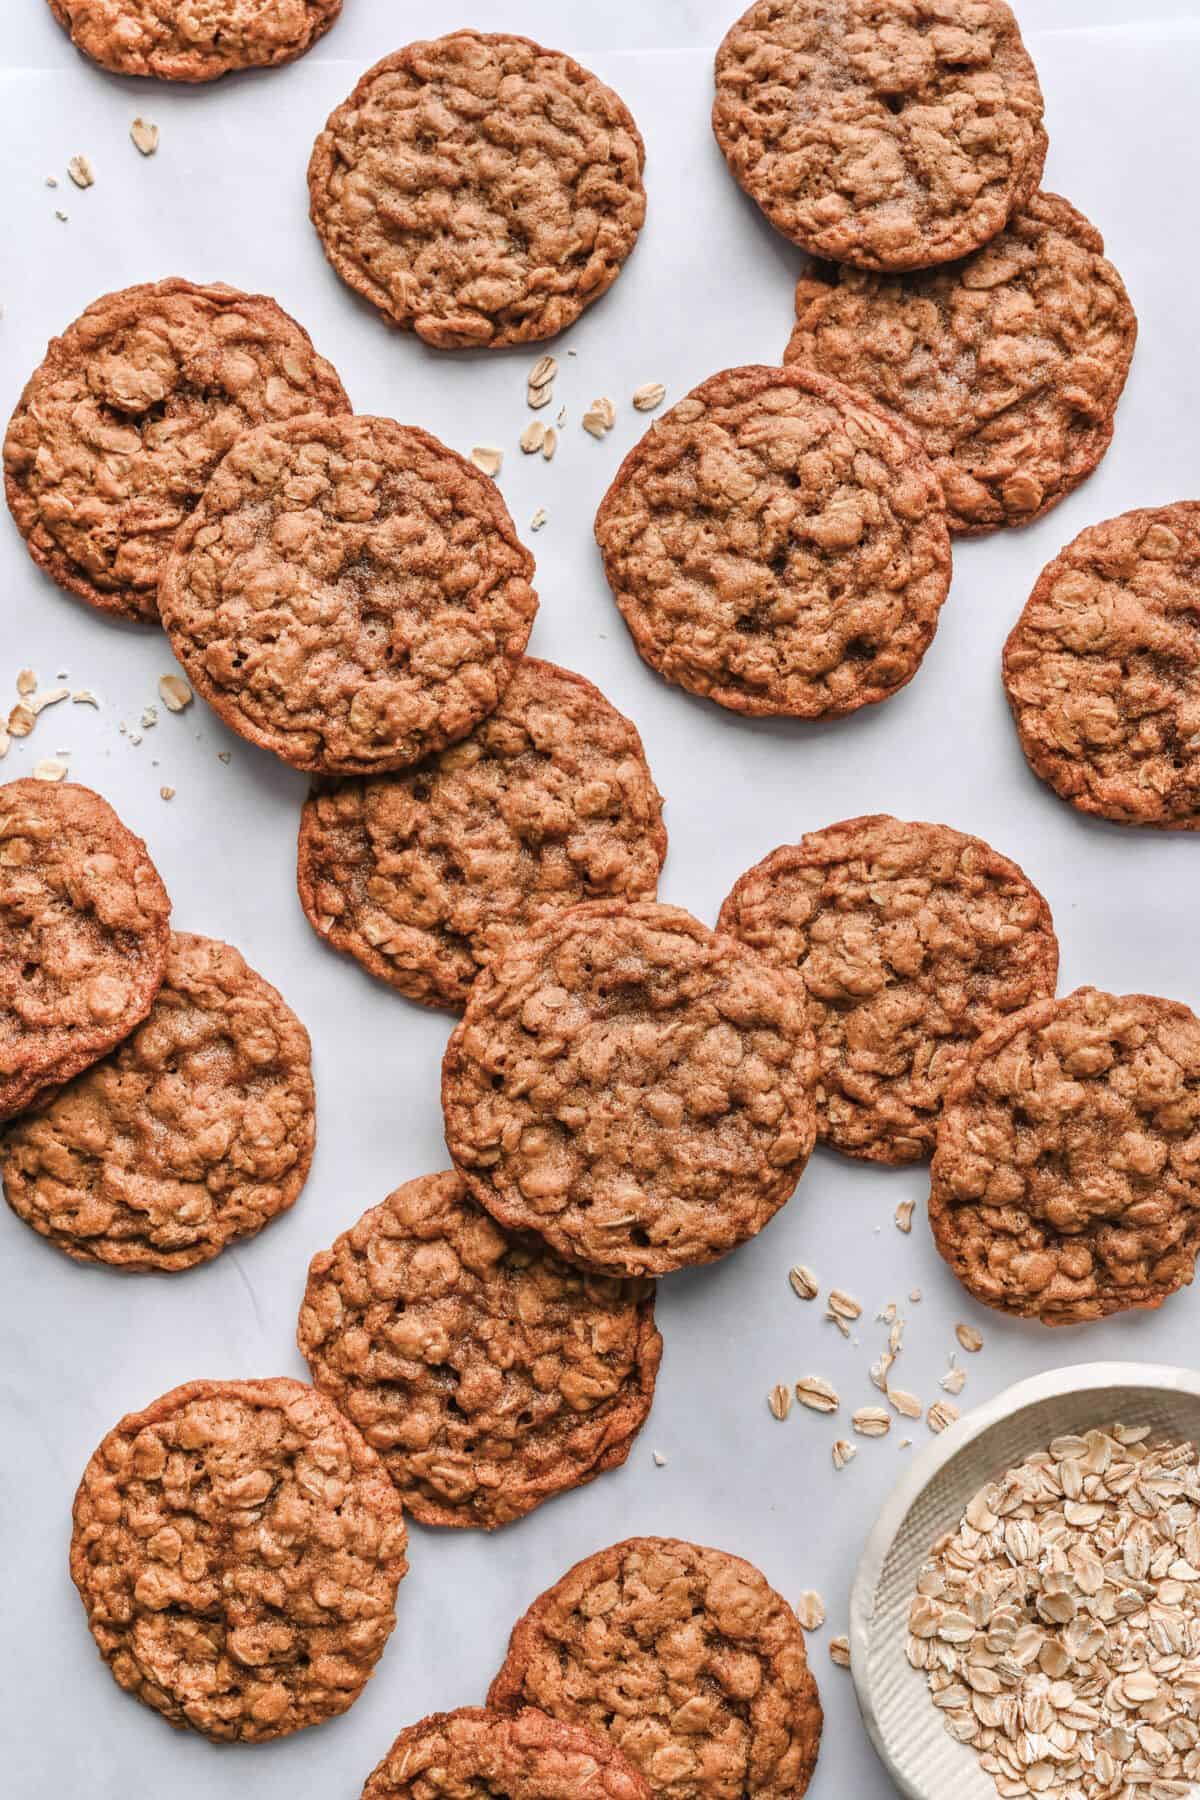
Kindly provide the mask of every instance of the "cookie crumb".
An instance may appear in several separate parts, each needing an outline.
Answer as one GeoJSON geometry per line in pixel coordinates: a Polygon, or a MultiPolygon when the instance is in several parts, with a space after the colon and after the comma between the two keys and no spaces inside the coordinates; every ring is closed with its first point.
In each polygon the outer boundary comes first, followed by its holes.
{"type": "Polygon", "coordinates": [[[826,1611],[822,1596],[815,1590],[807,1590],[800,1594],[795,1610],[797,1618],[802,1628],[807,1632],[818,1630],[825,1623],[826,1611]]]}
{"type": "Polygon", "coordinates": [[[920,1288],[915,1288],[909,1292],[908,1298],[910,1303],[917,1304],[921,1303],[922,1299],[922,1292],[920,1288]]]}
{"type": "Polygon", "coordinates": [[[160,797],[165,801],[169,801],[174,798],[176,791],[174,787],[166,785],[160,786],[160,797]]]}
{"type": "Polygon", "coordinates": [[[76,154],[69,159],[67,167],[68,173],[75,186],[81,189],[86,189],[93,185],[95,180],[94,170],[89,158],[82,154],[76,154]]]}
{"type": "Polygon", "coordinates": [[[915,1203],[910,1200],[899,1202],[895,1210],[894,1219],[896,1227],[903,1233],[907,1234],[911,1232],[915,1203]]]}
{"type": "Polygon", "coordinates": [[[632,403],[635,409],[642,412],[654,411],[663,403],[666,391],[664,383],[652,381],[641,385],[633,392],[632,403]]]}
{"type": "Polygon", "coordinates": [[[850,1652],[848,1638],[844,1636],[837,1636],[830,1640],[829,1650],[830,1658],[837,1667],[850,1668],[850,1652]]]}
{"type": "Polygon", "coordinates": [[[149,157],[156,152],[159,144],[160,132],[158,125],[139,116],[131,122],[129,135],[135,147],[143,157],[149,157]]]}
{"type": "Polygon", "coordinates": [[[816,1298],[819,1292],[818,1278],[810,1268],[804,1265],[795,1265],[789,1271],[789,1282],[796,1295],[803,1300],[810,1301],[816,1298]]]}
{"type": "Polygon", "coordinates": [[[494,446],[474,446],[471,452],[471,460],[482,473],[494,479],[499,475],[503,460],[502,452],[494,446]]]}
{"type": "Polygon", "coordinates": [[[53,175],[47,175],[45,178],[45,185],[49,188],[53,189],[58,187],[59,183],[57,177],[53,175]]]}
{"type": "Polygon", "coordinates": [[[768,1396],[768,1407],[772,1414],[777,1420],[782,1421],[786,1419],[791,1411],[792,1401],[791,1391],[787,1385],[782,1383],[774,1385],[768,1396]]]}
{"type": "Polygon", "coordinates": [[[65,763],[57,758],[48,758],[38,762],[33,766],[32,774],[35,779],[47,782],[58,782],[64,779],[68,771],[65,763]]]}
{"type": "Polygon", "coordinates": [[[822,1378],[815,1376],[807,1376],[796,1382],[795,1389],[796,1398],[803,1406],[822,1413],[832,1413],[838,1409],[840,1402],[839,1396],[831,1384],[822,1378]]]}
{"type": "Polygon", "coordinates": [[[151,705],[147,705],[141,713],[140,724],[144,731],[154,728],[157,723],[157,709],[151,705]]]}
{"type": "Polygon", "coordinates": [[[229,764],[231,760],[231,752],[227,750],[217,752],[218,760],[225,764],[229,764]]]}
{"type": "Polygon", "coordinates": [[[652,1458],[655,1466],[661,1468],[666,1466],[667,1458],[659,1451],[655,1449],[652,1453],[652,1458]]]}
{"type": "Polygon", "coordinates": [[[984,1339],[977,1329],[963,1322],[958,1322],[955,1327],[955,1335],[961,1347],[969,1353],[975,1353],[982,1350],[984,1339]]]}

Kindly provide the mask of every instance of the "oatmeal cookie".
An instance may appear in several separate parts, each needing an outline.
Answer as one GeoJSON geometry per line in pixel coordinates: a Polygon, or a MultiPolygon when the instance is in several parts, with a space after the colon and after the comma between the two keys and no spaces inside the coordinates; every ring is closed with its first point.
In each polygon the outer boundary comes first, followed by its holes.
{"type": "Polygon", "coordinates": [[[1013,13],[1001,0],[906,0],[881,7],[876,0],[759,0],[732,27],[717,52],[713,131],[735,178],[779,231],[815,254],[871,271],[923,268],[967,254],[995,236],[1038,186],[1047,151],[1040,86],[1013,13]]]}
{"type": "Polygon", "coordinates": [[[1064,199],[1038,192],[987,247],[951,266],[907,276],[868,276],[818,263],[800,280],[796,295],[797,322],[784,361],[847,382],[907,422],[923,443],[942,485],[953,533],[974,535],[1035,520],[1082,483],[1105,455],[1136,342],[1137,320],[1122,280],[1105,256],[1101,234],[1064,199]]]}
{"type": "Polygon", "coordinates": [[[722,907],[717,928],[739,938],[804,980],[818,1052],[817,1125],[819,1137],[849,1155],[896,1166],[930,1156],[944,1094],[962,1069],[971,1044],[1002,1017],[1054,992],[1059,951],[1048,905],[1019,868],[982,841],[940,824],[912,823],[877,815],[852,819],[806,835],[798,845],[780,847],[740,878],[722,907]]]}
{"type": "Polygon", "coordinates": [[[162,618],[177,655],[199,692],[234,730],[298,768],[317,773],[363,774],[406,766],[466,736],[501,700],[527,642],[538,600],[531,585],[533,558],[520,542],[496,484],[428,433],[383,418],[310,416],[246,433],[224,458],[195,511],[178,534],[161,585],[162,618]]]}
{"type": "Polygon", "coordinates": [[[612,285],[635,243],[645,217],[644,147],[635,123],[618,95],[568,57],[518,36],[462,30],[433,41],[412,43],[369,69],[317,138],[308,172],[311,216],[334,270],[390,321],[438,348],[500,347],[544,339],[563,330],[612,285]]]}
{"type": "Polygon", "coordinates": [[[634,1538],[582,1560],[535,1601],[513,1630],[506,1661],[491,1687],[488,1706],[509,1710],[526,1704],[604,1733],[644,1776],[657,1800],[794,1800],[806,1790],[817,1760],[823,1717],[797,1617],[757,1569],[732,1554],[668,1538],[634,1538]]]}
{"type": "Polygon", "coordinates": [[[120,75],[149,77],[192,83],[209,81],[235,70],[283,64],[303,55],[336,22],[343,0],[48,0],[51,11],[78,49],[106,70],[120,75]]]}
{"type": "Polygon", "coordinates": [[[651,1791],[644,1779],[605,1736],[527,1707],[510,1715],[473,1707],[430,1716],[402,1731],[365,1785],[361,1800],[506,1800],[651,1800],[651,1791]]]}
{"type": "Polygon", "coordinates": [[[349,1709],[369,1679],[394,1625],[395,1592],[407,1568],[402,1505],[374,1452],[326,1398],[297,1380],[196,1381],[176,1388],[110,1430],[89,1462],[75,1497],[69,1567],[98,1647],[118,1683],[179,1728],[191,1728],[216,1741],[263,1742],[318,1724],[349,1709]]]}
{"type": "Polygon", "coordinates": [[[761,1229],[792,1193],[814,1144],[815,1053],[802,984],[730,937],[715,934],[681,909],[651,903],[598,902],[575,909],[519,937],[478,979],[444,1056],[442,1086],[447,1146],[478,1203],[510,1230],[534,1230],[569,1261],[616,1275],[653,1275],[718,1258],[761,1229]]]}
{"type": "Polygon", "coordinates": [[[57,584],[102,610],[144,622],[157,620],[159,575],[178,526],[191,514],[212,471],[242,430],[312,411],[347,413],[351,405],[332,366],[316,353],[307,332],[270,298],[176,278],[110,293],[95,302],[56,340],[27,384],[8,427],[3,454],[8,505],[34,560],[57,584]]]}
{"type": "Polygon", "coordinates": [[[535,1237],[507,1233],[476,1206],[457,1174],[441,1173],[406,1182],[311,1261],[297,1338],[316,1385],[346,1413],[381,1457],[412,1516],[427,1525],[493,1528],[525,1515],[543,1501],[624,1463],[652,1402],[663,1342],[654,1324],[654,1284],[588,1274],[565,1264],[535,1237]]]}
{"type": "Polygon", "coordinates": [[[665,678],[737,712],[834,718],[885,699],[912,679],[933,637],[951,579],[951,553],[942,498],[933,470],[911,431],[841,384],[796,368],[745,367],[712,376],[662,417],[626,457],[596,516],[595,531],[609,583],[641,657],[665,678]]]}
{"type": "Polygon", "coordinates": [[[29,1108],[40,1093],[65,1081],[103,1056],[146,1016],[161,985],[168,957],[170,902],[142,841],[127,830],[104,800],[89,789],[70,783],[53,784],[30,778],[0,785],[0,1120],[29,1108]]]}
{"type": "Polygon", "coordinates": [[[17,1215],[74,1259],[134,1269],[181,1270],[209,1260],[234,1240],[251,1235],[293,1204],[307,1177],[316,1135],[309,1035],[275,990],[228,945],[191,934],[173,933],[162,986],[146,1019],[118,1048],[0,1133],[0,1167],[6,1200],[17,1215]]]}
{"type": "Polygon", "coordinates": [[[474,979],[518,932],[573,905],[598,898],[653,898],[667,847],[661,805],[636,728],[584,678],[536,659],[523,658],[497,710],[465,740],[414,769],[313,792],[302,812],[297,881],[305,913],[320,935],[411,999],[461,1011],[474,979]]]}
{"type": "Polygon", "coordinates": [[[1081,811],[1126,823],[1184,830],[1200,830],[1200,501],[1134,511],[1085,529],[1043,572],[1004,648],[1004,683],[1025,755],[1035,773],[1081,811]]]}
{"type": "Polygon", "coordinates": [[[1179,1003],[1142,995],[1115,996],[1084,987],[1066,998],[1040,1000],[980,1038],[944,1106],[931,1170],[930,1221],[937,1248],[969,1291],[986,1305],[1054,1325],[1078,1323],[1130,1308],[1154,1307],[1191,1280],[1200,1234],[1200,1019],[1179,1003]]]}

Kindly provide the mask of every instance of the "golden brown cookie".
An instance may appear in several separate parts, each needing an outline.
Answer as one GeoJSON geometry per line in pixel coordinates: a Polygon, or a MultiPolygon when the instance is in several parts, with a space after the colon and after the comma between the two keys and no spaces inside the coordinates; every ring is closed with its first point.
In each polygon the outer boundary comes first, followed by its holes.
{"type": "Polygon", "coordinates": [[[1157,1307],[1173,1291],[1191,1282],[1200,1234],[1200,1020],[1183,1004],[1144,995],[1115,996],[1083,987],[1064,999],[1040,1001],[1003,1022],[977,1043],[943,1110],[931,1172],[930,1221],[937,1248],[973,1296],[992,1307],[1054,1325],[1079,1323],[1131,1308],[1157,1307]]]}
{"type": "Polygon", "coordinates": [[[1042,573],[1003,650],[1004,683],[1025,755],[1035,773],[1081,811],[1125,823],[1181,830],[1200,830],[1200,501],[1130,512],[1083,530],[1042,573]]]}
{"type": "Polygon", "coordinates": [[[801,977],[806,987],[820,1070],[816,1093],[818,1136],[846,1154],[885,1164],[906,1164],[930,1155],[943,1098],[965,1063],[971,1044],[1004,1016],[1054,992],[1059,951],[1048,904],[1019,868],[982,841],[946,826],[875,815],[840,822],[775,851],[740,878],[723,905],[717,926],[801,977]]]}
{"type": "Polygon", "coordinates": [[[1038,193],[1011,218],[1005,231],[976,253],[949,266],[906,276],[871,276],[816,263],[800,280],[796,295],[797,322],[784,361],[847,382],[906,421],[924,445],[943,487],[952,532],[970,536],[1036,519],[1086,480],[1108,450],[1137,335],[1137,319],[1118,272],[1104,257],[1103,237],[1077,210],[1055,194],[1038,193]]]}
{"type": "Polygon", "coordinates": [[[605,1736],[576,1725],[568,1725],[530,1707],[508,1715],[477,1708],[463,1708],[451,1713],[434,1714],[401,1732],[364,1787],[361,1800],[467,1800],[467,1796],[490,1796],[494,1800],[651,1800],[651,1791],[643,1778],[605,1736]]]}
{"type": "Polygon", "coordinates": [[[163,575],[160,597],[164,627],[194,686],[235,731],[296,767],[317,773],[367,773],[406,766],[466,736],[501,701],[526,644],[538,602],[531,584],[533,558],[520,542],[496,484],[428,433],[380,417],[311,415],[244,434],[223,461],[176,541],[163,575]]]}
{"type": "Polygon", "coordinates": [[[21,779],[0,786],[0,1120],[29,1108],[42,1092],[66,1081],[105,1054],[146,1016],[161,985],[168,957],[170,903],[143,841],[130,833],[100,796],[77,784],[21,779]]]}
{"type": "Polygon", "coordinates": [[[652,1402],[663,1342],[654,1324],[654,1283],[587,1274],[564,1263],[536,1237],[505,1232],[474,1203],[457,1174],[443,1173],[409,1180],[312,1260],[297,1339],[316,1385],[346,1413],[381,1457],[412,1516],[427,1525],[493,1528],[523,1516],[545,1500],[623,1464],[652,1402]]]}
{"type": "Polygon", "coordinates": [[[48,0],[52,12],[79,50],[112,73],[196,83],[209,81],[233,70],[284,64],[302,55],[332,26],[341,12],[342,0],[48,0]]]}
{"type": "Polygon", "coordinates": [[[815,254],[872,271],[923,268],[967,254],[992,238],[1038,186],[1047,149],[1040,84],[1012,11],[1002,0],[909,0],[880,7],[878,0],[757,0],[729,31],[717,52],[713,129],[733,175],[779,231],[815,254]]]}
{"type": "Polygon", "coordinates": [[[499,347],[544,339],[564,329],[612,284],[634,246],[645,216],[644,147],[633,119],[617,94],[568,57],[518,36],[462,30],[435,40],[410,44],[370,68],[316,140],[308,172],[311,216],[334,270],[389,320],[438,348],[499,347]]]}
{"type": "Polygon", "coordinates": [[[443,1061],[442,1090],[447,1146],[477,1202],[510,1230],[537,1232],[567,1260],[616,1275],[653,1275],[718,1258],[761,1229],[792,1194],[813,1146],[815,1054],[802,984],[730,937],[713,933],[681,909],[649,903],[600,902],[577,908],[518,937],[476,982],[443,1061]]]}
{"type": "Polygon", "coordinates": [[[241,432],[252,426],[314,411],[347,413],[351,405],[332,366],[316,353],[307,332],[270,298],[176,278],[123,290],[97,299],[50,347],[27,384],[8,427],[3,450],[8,507],[35,561],[57,584],[102,610],[145,621],[157,620],[159,575],[177,527],[191,514],[214,467],[241,432]]]}
{"type": "Polygon", "coordinates": [[[69,1567],[98,1647],[116,1681],[178,1728],[191,1728],[216,1741],[264,1742],[322,1722],[349,1709],[369,1679],[395,1623],[395,1592],[407,1568],[402,1505],[374,1452],[326,1398],[299,1381],[271,1379],[256,1381],[195,1381],[171,1390],[143,1411],[128,1415],[105,1437],[88,1464],[75,1497],[69,1567]]]}
{"type": "Polygon", "coordinates": [[[746,367],[724,371],[703,383],[658,420],[625,459],[597,514],[595,530],[609,584],[641,657],[665,678],[739,713],[835,718],[888,697],[912,679],[932,639],[951,578],[951,551],[937,477],[912,433],[860,394],[799,368],[746,367]]]}
{"type": "Polygon", "coordinates": [[[590,682],[555,665],[523,657],[498,708],[462,742],[407,771],[315,790],[302,810],[297,881],[306,916],[322,937],[413,1000],[461,1011],[474,980],[516,933],[573,905],[600,898],[653,898],[667,847],[660,799],[636,729],[590,682]]]}
{"type": "Polygon", "coordinates": [[[506,1661],[490,1688],[488,1705],[505,1711],[531,1704],[558,1718],[603,1732],[647,1779],[656,1800],[799,1800],[816,1766],[822,1727],[821,1707],[796,1616],[758,1570],[735,1555],[670,1538],[634,1538],[583,1559],[535,1601],[513,1630],[506,1661]]]}
{"type": "Polygon", "coordinates": [[[293,1204],[306,1179],[316,1138],[309,1034],[276,991],[227,944],[191,934],[172,933],[163,984],[146,1019],[112,1052],[0,1133],[0,1167],[6,1200],[17,1215],[74,1259],[131,1269],[182,1270],[210,1259],[235,1240],[251,1235],[293,1204]]]}

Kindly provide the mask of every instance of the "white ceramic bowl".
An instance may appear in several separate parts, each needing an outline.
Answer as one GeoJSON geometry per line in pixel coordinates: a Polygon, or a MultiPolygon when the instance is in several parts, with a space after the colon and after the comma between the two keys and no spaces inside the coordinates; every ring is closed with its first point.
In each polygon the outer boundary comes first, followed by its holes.
{"type": "Polygon", "coordinates": [[[1132,1426],[1147,1425],[1179,1437],[1200,1441],[1200,1371],[1137,1363],[1093,1363],[1058,1369],[1014,1385],[943,1432],[919,1456],[886,1503],[864,1549],[852,1588],[850,1615],[852,1671],[863,1720],[877,1752],[900,1792],[913,1800],[997,1800],[993,1781],[979,1766],[975,1751],[952,1740],[929,1698],[924,1675],[911,1669],[905,1656],[907,1617],[919,1569],[938,1535],[957,1526],[967,1503],[978,1488],[1056,1436],[1117,1422],[1132,1426]]]}

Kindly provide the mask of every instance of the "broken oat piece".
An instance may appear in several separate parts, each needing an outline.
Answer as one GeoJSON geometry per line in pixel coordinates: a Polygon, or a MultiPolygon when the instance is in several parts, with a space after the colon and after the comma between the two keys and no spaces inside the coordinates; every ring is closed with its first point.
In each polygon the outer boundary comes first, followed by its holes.
{"type": "Polygon", "coordinates": [[[184,678],[174,673],[167,673],[160,677],[158,684],[159,695],[170,712],[175,713],[183,711],[194,699],[192,688],[184,678]]]}
{"type": "Polygon", "coordinates": [[[67,166],[68,173],[75,186],[81,189],[86,189],[93,185],[95,180],[94,170],[89,158],[82,154],[76,154],[69,159],[67,166]]]}
{"type": "Polygon", "coordinates": [[[136,148],[144,158],[155,154],[159,144],[160,134],[158,125],[137,116],[131,123],[129,136],[136,148]]]}

